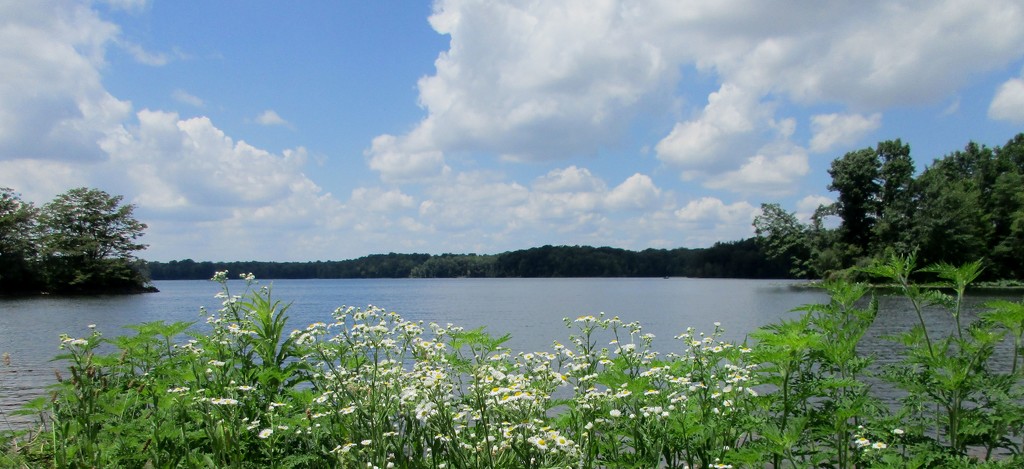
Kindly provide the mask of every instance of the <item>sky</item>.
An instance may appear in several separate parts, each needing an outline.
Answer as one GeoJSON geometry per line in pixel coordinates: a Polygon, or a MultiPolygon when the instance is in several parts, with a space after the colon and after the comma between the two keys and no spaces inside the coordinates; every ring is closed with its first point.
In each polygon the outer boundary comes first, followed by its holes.
{"type": "Polygon", "coordinates": [[[896,137],[908,144],[919,169],[971,142],[998,147],[1024,129],[1024,4],[1017,0],[884,1],[636,0],[237,1],[181,0],[0,0],[0,187],[10,187],[38,206],[73,187],[95,187],[124,198],[147,228],[140,257],[150,260],[273,261],[343,260],[376,253],[497,253],[545,245],[592,245],[630,249],[700,247],[749,237],[761,203],[775,202],[805,218],[837,195],[827,190],[831,160],[896,137]]]}

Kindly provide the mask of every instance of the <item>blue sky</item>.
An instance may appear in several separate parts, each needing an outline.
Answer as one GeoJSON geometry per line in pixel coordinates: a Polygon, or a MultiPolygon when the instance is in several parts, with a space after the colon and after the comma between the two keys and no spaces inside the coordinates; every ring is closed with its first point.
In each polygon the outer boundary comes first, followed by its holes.
{"type": "Polygon", "coordinates": [[[777,202],[803,216],[831,200],[826,169],[836,156],[897,137],[910,144],[918,168],[973,141],[995,147],[1024,130],[1024,6],[1015,0],[911,2],[765,2],[754,0],[651,1],[579,0],[532,2],[492,0],[385,1],[361,2],[0,0],[0,183],[39,205],[71,187],[90,186],[125,196],[148,227],[142,257],[152,260],[330,260],[387,252],[494,253],[549,244],[611,246],[629,249],[699,247],[752,236],[751,222],[762,202],[777,202]]]}

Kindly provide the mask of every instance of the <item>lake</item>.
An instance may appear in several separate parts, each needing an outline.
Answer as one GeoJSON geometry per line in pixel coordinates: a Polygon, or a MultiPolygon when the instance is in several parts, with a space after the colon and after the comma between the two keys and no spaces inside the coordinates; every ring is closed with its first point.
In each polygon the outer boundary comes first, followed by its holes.
{"type": "MultiPolygon", "coordinates": [[[[507,346],[518,351],[549,350],[553,340],[566,341],[569,333],[561,318],[604,312],[627,321],[639,321],[646,331],[656,335],[655,348],[666,353],[683,349],[672,338],[690,326],[710,333],[718,321],[726,331],[725,338],[741,342],[755,328],[798,314],[789,312],[797,306],[828,300],[820,290],[799,287],[799,282],[778,280],[700,279],[676,278],[548,278],[540,279],[373,279],[260,281],[260,285],[271,285],[274,297],[289,303],[290,328],[300,328],[317,321],[329,322],[336,307],[376,305],[401,314],[406,319],[453,324],[469,328],[484,326],[492,335],[512,334],[507,346]]],[[[108,338],[131,332],[123,326],[147,321],[201,321],[200,306],[216,311],[221,302],[213,298],[219,286],[211,281],[157,281],[158,293],[124,296],[10,298],[0,300],[0,354],[9,354],[10,365],[0,364],[0,430],[21,419],[14,419],[10,413],[23,403],[45,393],[45,386],[54,382],[54,370],[62,366],[49,360],[58,353],[60,333],[82,338],[89,334],[88,325],[93,324],[108,338]]],[[[860,349],[866,353],[890,351],[891,345],[880,337],[911,327],[918,320],[902,299],[882,298],[882,311],[860,349]]],[[[941,329],[949,323],[947,313],[933,310],[927,319],[941,329]]],[[[243,293],[244,282],[230,281],[233,295],[243,293]]],[[[990,294],[972,298],[972,306],[992,298],[990,294]]],[[[1019,292],[1008,299],[1020,300],[1019,292]]],[[[965,322],[974,317],[968,311],[965,322]]]]}

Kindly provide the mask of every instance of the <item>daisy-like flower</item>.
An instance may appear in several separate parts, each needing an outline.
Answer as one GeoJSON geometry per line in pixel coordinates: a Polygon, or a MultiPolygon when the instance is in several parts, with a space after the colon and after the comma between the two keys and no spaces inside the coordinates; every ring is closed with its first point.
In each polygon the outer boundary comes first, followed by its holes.
{"type": "Polygon", "coordinates": [[[259,432],[258,437],[262,439],[266,439],[270,437],[273,433],[273,429],[269,428],[266,428],[259,432]]]}

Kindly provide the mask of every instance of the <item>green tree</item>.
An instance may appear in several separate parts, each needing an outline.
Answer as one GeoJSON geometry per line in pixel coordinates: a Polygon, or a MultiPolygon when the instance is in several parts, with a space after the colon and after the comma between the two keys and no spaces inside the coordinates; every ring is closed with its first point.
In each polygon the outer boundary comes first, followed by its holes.
{"type": "Polygon", "coordinates": [[[1024,278],[1024,188],[1024,136],[1022,132],[995,151],[995,165],[997,174],[994,181],[990,199],[990,219],[992,227],[990,246],[993,275],[1002,278],[1024,278]]]}
{"type": "Polygon", "coordinates": [[[916,180],[916,214],[913,225],[913,232],[922,262],[931,263],[942,262],[960,264],[987,257],[986,238],[990,225],[983,209],[981,193],[973,179],[958,175],[957,165],[951,165],[944,158],[928,169],[916,180]]]}
{"type": "Polygon", "coordinates": [[[839,193],[836,204],[837,213],[842,219],[840,233],[842,241],[854,248],[855,255],[867,254],[868,247],[879,212],[880,174],[880,163],[875,149],[866,148],[861,150],[846,153],[843,157],[833,161],[828,171],[832,179],[828,189],[839,193]]]}
{"type": "Polygon", "coordinates": [[[134,205],[122,203],[123,196],[113,196],[101,190],[84,188],[71,189],[42,207],[39,218],[39,233],[42,262],[48,289],[59,292],[85,292],[118,289],[141,289],[147,281],[141,271],[142,262],[135,257],[134,253],[147,247],[137,241],[144,233],[146,225],[133,218],[134,205]]]}
{"type": "Polygon", "coordinates": [[[879,191],[874,234],[875,247],[872,254],[877,256],[888,248],[898,253],[911,252],[913,242],[910,231],[913,212],[912,193],[913,176],[915,169],[909,146],[897,139],[878,143],[875,156],[880,160],[879,181],[879,191]]]}
{"type": "Polygon", "coordinates": [[[761,208],[761,213],[754,218],[753,223],[758,242],[768,257],[775,259],[782,259],[792,264],[790,274],[802,278],[808,277],[811,273],[808,268],[811,255],[808,236],[810,228],[799,222],[794,213],[785,211],[778,203],[762,203],[761,208]]]}
{"type": "Polygon", "coordinates": [[[32,263],[36,254],[36,246],[33,234],[36,221],[37,210],[31,203],[23,201],[13,189],[0,187],[0,292],[21,292],[38,287],[38,279],[34,273],[32,263]]]}

